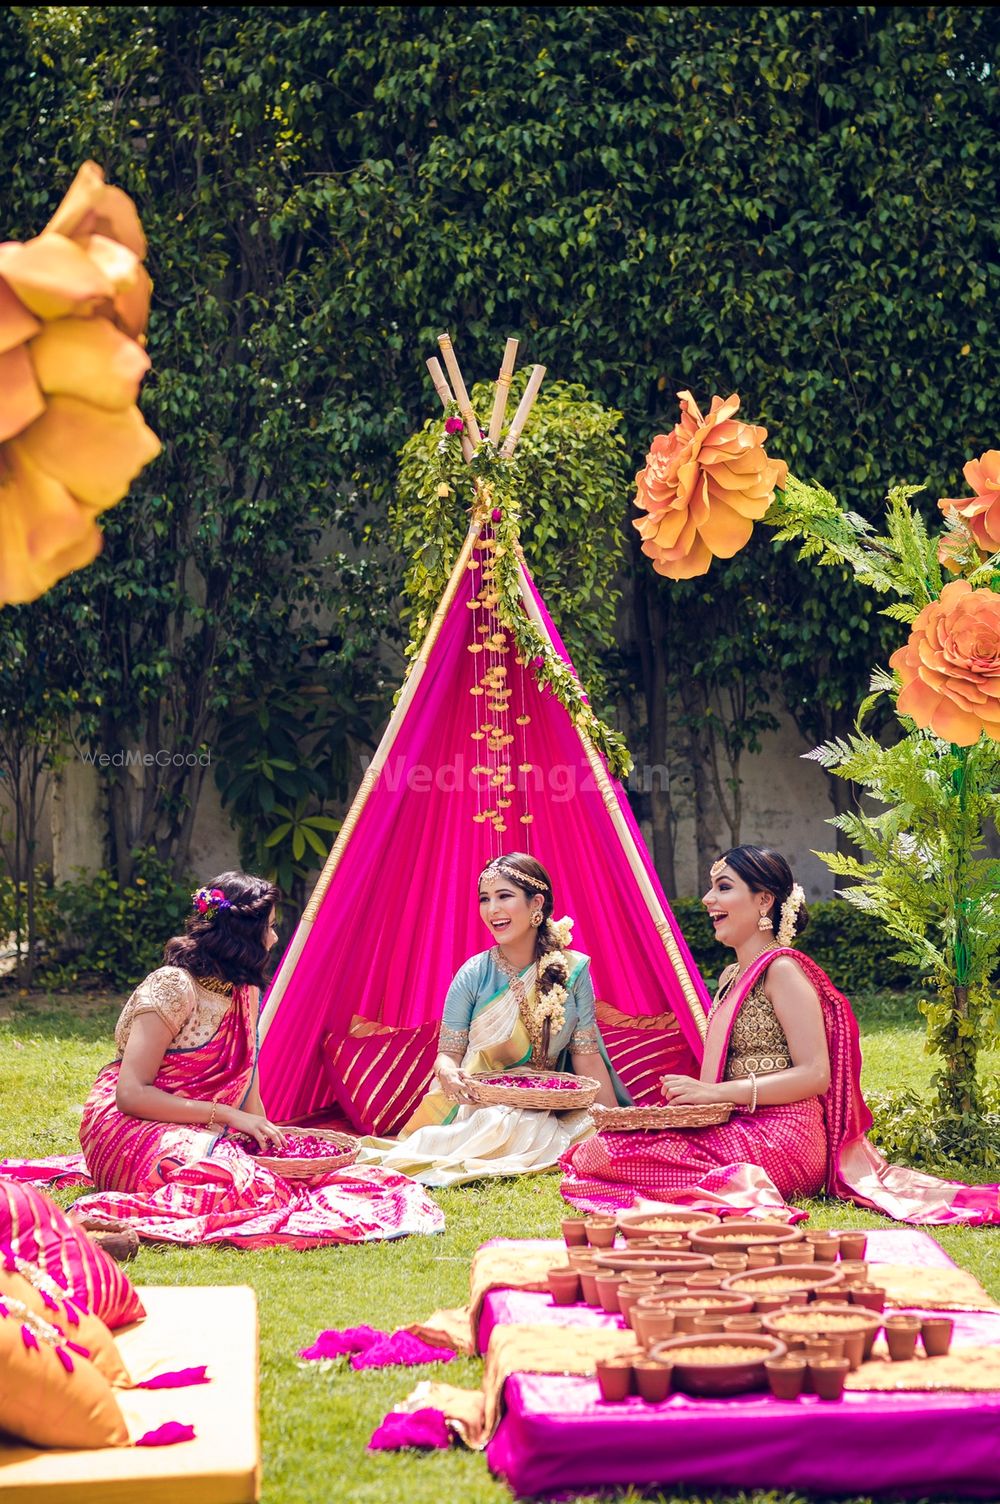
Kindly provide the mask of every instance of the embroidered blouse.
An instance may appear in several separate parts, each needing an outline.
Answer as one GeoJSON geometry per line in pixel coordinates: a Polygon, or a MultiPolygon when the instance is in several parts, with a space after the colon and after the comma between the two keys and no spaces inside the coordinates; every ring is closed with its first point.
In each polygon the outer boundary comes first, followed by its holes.
{"type": "Polygon", "coordinates": [[[115,1030],[116,1056],[121,1059],[135,1018],[144,1013],[154,1012],[169,1026],[172,1036],[169,1049],[192,1049],[208,1041],[216,1032],[224,1016],[232,1004],[231,996],[222,995],[204,988],[183,967],[163,966],[147,976],[129,997],[120,1015],[115,1030]]]}
{"type": "Polygon", "coordinates": [[[741,1005],[732,1026],[724,1076],[725,1081],[744,1079],[749,1075],[761,1076],[791,1068],[792,1062],[787,1039],[770,1000],[767,996],[761,978],[753,987],[741,1005]]]}

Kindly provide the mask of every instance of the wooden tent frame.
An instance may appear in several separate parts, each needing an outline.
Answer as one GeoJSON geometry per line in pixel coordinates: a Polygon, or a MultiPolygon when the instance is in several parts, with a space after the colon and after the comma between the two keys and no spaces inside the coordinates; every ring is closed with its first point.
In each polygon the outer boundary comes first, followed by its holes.
{"type": "MultiPolygon", "coordinates": [[[[428,664],[432,652],[488,514],[478,479],[475,483],[476,498],[485,504],[474,505],[468,532],[377,749],[365,773],[273,981],[260,1022],[259,1038],[262,1043],[277,1013],[288,984],[348,844],[387,761],[428,664]]],[[[585,733],[573,722],[583,752],[639,890],[673,968],[702,1040],[706,1032],[705,1013],[665,912],[644,865],[603,760],[585,733]]],[[[456,404],[464,422],[461,442],[464,458],[469,464],[482,441],[481,432],[448,332],[437,339],[448,376],[435,356],[426,361],[428,372],[444,408],[456,404]]],[[[497,381],[487,438],[495,446],[500,442],[519,341],[508,337],[497,381]]],[[[499,452],[502,459],[512,456],[546,373],[546,367],[535,364],[499,452]]],[[[528,587],[522,554],[519,548],[518,581],[524,609],[550,647],[555,646],[528,587]]]]}

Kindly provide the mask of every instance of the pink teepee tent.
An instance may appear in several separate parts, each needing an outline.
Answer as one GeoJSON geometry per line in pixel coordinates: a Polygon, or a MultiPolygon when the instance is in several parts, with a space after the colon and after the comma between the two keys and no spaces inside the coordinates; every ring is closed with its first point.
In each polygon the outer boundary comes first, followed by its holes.
{"type": "MultiPolygon", "coordinates": [[[[596,995],[604,1004],[633,1017],[672,1013],[678,1025],[676,1067],[693,1069],[701,1053],[707,993],[656,877],[623,789],[552,691],[540,688],[495,610],[489,584],[491,509],[479,505],[423,645],[269,993],[261,1023],[261,1085],[269,1113],[282,1122],[322,1111],[335,1099],[328,1062],[339,1041],[374,1030],[410,1031],[439,1019],[448,983],[463,961],[490,944],[478,914],[477,877],[487,861],[507,850],[528,850],[544,864],[553,879],[556,918],[567,912],[575,921],[572,947],[590,955],[596,995]]],[[[522,607],[548,647],[568,665],[567,653],[522,560],[517,568],[522,607]]],[[[442,336],[442,349],[465,425],[467,459],[480,435],[449,340],[442,336]]],[[[498,443],[516,342],[508,341],[489,438],[498,443]]],[[[536,367],[500,454],[511,453],[544,372],[536,367]]],[[[454,400],[437,360],[428,363],[443,402],[454,400]]]]}

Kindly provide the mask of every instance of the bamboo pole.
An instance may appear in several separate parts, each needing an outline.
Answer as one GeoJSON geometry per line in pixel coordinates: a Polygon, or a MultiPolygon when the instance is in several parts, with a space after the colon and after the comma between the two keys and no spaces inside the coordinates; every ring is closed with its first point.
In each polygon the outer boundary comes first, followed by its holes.
{"type": "Polygon", "coordinates": [[[472,406],[449,334],[444,331],[438,338],[438,344],[442,354],[454,394],[466,427],[466,431],[474,449],[481,443],[480,427],[472,406]]]}
{"type": "MultiPolygon", "coordinates": [[[[447,408],[454,400],[452,392],[439,362],[435,356],[426,361],[426,365],[443,407],[447,408]]],[[[461,444],[463,456],[467,463],[471,460],[474,450],[467,433],[463,431],[461,438],[461,444]]]]}
{"type": "Polygon", "coordinates": [[[370,796],[387,761],[428,663],[429,658],[460,583],[483,525],[481,521],[473,521],[457,558],[442,596],[375,754],[364,775],[325,864],[318,878],[287,952],[272,985],[265,1010],[260,1019],[259,1037],[262,1042],[266,1036],[344,852],[355,830],[370,796]]]}
{"type": "Polygon", "coordinates": [[[513,418],[504,444],[501,450],[501,457],[509,458],[512,453],[536,399],[541,384],[546,373],[546,366],[535,365],[532,369],[526,388],[513,418]]]}
{"type": "Polygon", "coordinates": [[[488,434],[489,441],[496,446],[500,437],[506,412],[509,391],[519,342],[516,338],[508,338],[497,382],[488,434]]]}
{"type": "MultiPolygon", "coordinates": [[[[624,851],[634,878],[675,973],[701,1039],[705,1039],[707,1026],[704,1006],[694,986],[672,929],[636,847],[632,832],[623,815],[618,797],[602,759],[588,737],[573,723],[605,806],[624,851]]],[[[518,563],[518,577],[521,596],[528,614],[549,646],[554,648],[547,626],[539,612],[525,575],[523,565],[518,563]]]]}

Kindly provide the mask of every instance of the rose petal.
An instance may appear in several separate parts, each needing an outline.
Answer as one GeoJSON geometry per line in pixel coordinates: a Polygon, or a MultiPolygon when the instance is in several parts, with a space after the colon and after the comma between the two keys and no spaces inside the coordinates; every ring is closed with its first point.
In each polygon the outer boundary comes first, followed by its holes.
{"type": "Polygon", "coordinates": [[[101,304],[114,298],[114,288],[99,268],[81,247],[61,235],[47,233],[24,243],[0,246],[0,275],[27,308],[42,319],[60,318],[72,314],[90,314],[101,304]]]}
{"type": "Polygon", "coordinates": [[[120,410],[134,405],[143,376],[150,367],[150,359],[138,343],[121,332],[108,320],[67,318],[48,323],[30,344],[31,358],[42,390],[48,394],[74,396],[103,408],[120,410]]]}
{"type": "Polygon", "coordinates": [[[5,352],[30,339],[42,326],[17,297],[4,280],[0,277],[0,352],[5,352]]]}
{"type": "Polygon", "coordinates": [[[113,413],[71,396],[51,397],[46,412],[18,440],[41,470],[64,484],[78,499],[99,510],[112,505],[125,495],[134,477],[160,452],[160,444],[135,407],[113,413]]]}
{"type": "Polygon", "coordinates": [[[6,441],[21,432],[37,419],[46,407],[26,346],[21,345],[0,354],[0,442],[6,441]]]}
{"type": "Polygon", "coordinates": [[[106,184],[102,170],[94,161],[87,161],[79,169],[68,191],[46,227],[46,233],[58,233],[69,238],[98,233],[120,242],[142,259],[146,253],[146,241],[134,203],[121,189],[106,184]]]}

